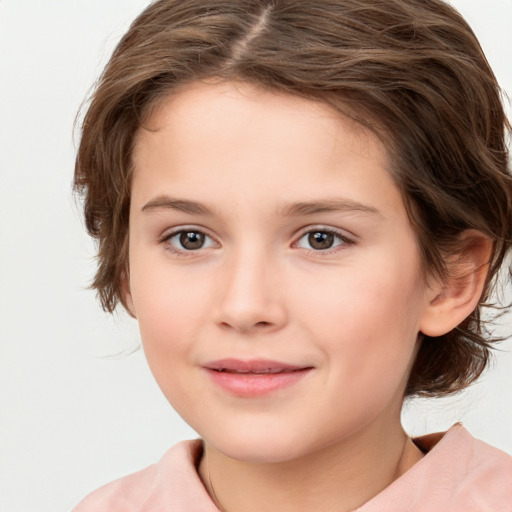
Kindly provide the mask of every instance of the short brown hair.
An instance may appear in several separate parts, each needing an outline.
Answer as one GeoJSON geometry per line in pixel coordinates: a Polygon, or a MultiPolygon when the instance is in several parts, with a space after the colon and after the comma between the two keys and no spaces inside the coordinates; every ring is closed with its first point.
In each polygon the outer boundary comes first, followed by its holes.
{"type": "Polygon", "coordinates": [[[84,118],[75,171],[75,189],[83,196],[87,231],[99,241],[98,269],[93,284],[105,310],[112,312],[120,301],[125,306],[122,288],[126,268],[133,138],[149,113],[162,98],[192,82],[208,78],[242,81],[324,102],[375,132],[387,146],[393,163],[393,176],[402,193],[408,214],[416,232],[424,269],[430,273],[446,277],[446,256],[457,251],[459,235],[468,228],[480,231],[494,242],[487,283],[478,307],[459,327],[439,338],[423,337],[405,395],[441,396],[464,388],[480,376],[489,359],[492,340],[479,315],[511,244],[512,208],[512,186],[505,138],[510,126],[503,111],[498,84],[470,27],[452,7],[439,0],[174,0],[159,0],[150,5],[134,22],[117,47],[100,80],[84,118]]]}

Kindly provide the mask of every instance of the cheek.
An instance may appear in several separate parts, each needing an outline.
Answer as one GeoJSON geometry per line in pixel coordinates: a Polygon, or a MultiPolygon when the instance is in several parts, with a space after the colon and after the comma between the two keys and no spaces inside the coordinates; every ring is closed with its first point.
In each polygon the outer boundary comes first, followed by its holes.
{"type": "Polygon", "coordinates": [[[415,350],[419,321],[422,309],[420,280],[415,268],[408,269],[400,264],[399,258],[380,259],[380,265],[362,265],[360,271],[352,267],[345,272],[332,273],[323,279],[312,279],[308,284],[310,292],[302,295],[298,305],[299,310],[297,317],[324,354],[327,361],[331,362],[336,379],[357,382],[359,391],[371,387],[379,380],[384,388],[395,385],[406,375],[415,350]]]}
{"type": "Polygon", "coordinates": [[[420,289],[416,275],[400,271],[398,265],[389,265],[376,271],[364,266],[361,271],[352,267],[329,273],[323,276],[319,273],[313,275],[297,289],[293,293],[297,307],[302,311],[296,316],[306,322],[310,322],[318,333],[338,330],[340,333],[353,334],[358,333],[359,337],[366,338],[371,333],[377,331],[384,335],[405,330],[409,331],[417,325],[416,318],[420,311],[420,289]]]}
{"type": "Polygon", "coordinates": [[[133,251],[134,255],[131,261],[131,274],[130,285],[134,307],[146,356],[151,367],[168,365],[170,361],[176,361],[176,354],[182,354],[186,351],[202,317],[201,287],[196,286],[179,272],[170,272],[169,266],[159,262],[144,260],[144,264],[138,264],[142,259],[137,257],[137,252],[133,251]]]}
{"type": "Polygon", "coordinates": [[[144,353],[154,378],[166,398],[181,415],[186,412],[195,401],[191,398],[187,398],[189,393],[195,393],[187,373],[187,367],[193,359],[193,341],[197,336],[199,317],[197,297],[190,293],[191,289],[183,290],[176,284],[148,272],[146,276],[142,274],[136,275],[134,281],[134,301],[144,353]]]}

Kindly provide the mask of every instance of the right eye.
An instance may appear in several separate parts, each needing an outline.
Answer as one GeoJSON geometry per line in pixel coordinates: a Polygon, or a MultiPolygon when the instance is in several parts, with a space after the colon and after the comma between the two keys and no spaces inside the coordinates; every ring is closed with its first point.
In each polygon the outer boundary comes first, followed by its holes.
{"type": "Polygon", "coordinates": [[[201,231],[192,229],[183,229],[167,234],[161,241],[170,245],[173,251],[180,252],[190,252],[215,246],[216,244],[213,239],[201,231]]]}

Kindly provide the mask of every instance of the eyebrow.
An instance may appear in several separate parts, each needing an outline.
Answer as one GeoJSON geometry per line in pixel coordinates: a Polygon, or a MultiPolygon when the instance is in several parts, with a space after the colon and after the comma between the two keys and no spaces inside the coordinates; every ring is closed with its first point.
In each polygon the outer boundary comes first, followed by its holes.
{"type": "Polygon", "coordinates": [[[147,202],[142,208],[141,211],[151,211],[163,209],[169,209],[179,211],[190,214],[197,215],[213,216],[214,214],[213,210],[201,203],[189,200],[172,198],[167,196],[159,196],[147,202]]]}
{"type": "MultiPolygon", "coordinates": [[[[348,199],[340,198],[333,198],[324,200],[292,203],[283,205],[278,211],[279,215],[284,217],[303,216],[333,212],[360,212],[377,216],[377,217],[384,218],[380,211],[372,206],[348,199]]],[[[190,200],[174,198],[167,196],[159,196],[147,202],[140,211],[147,212],[164,209],[175,210],[194,215],[212,216],[216,215],[213,209],[202,203],[190,200]]]]}
{"type": "Polygon", "coordinates": [[[311,215],[320,213],[339,212],[360,212],[369,214],[384,218],[379,210],[372,206],[348,199],[340,198],[333,198],[317,201],[292,203],[284,206],[281,211],[280,214],[284,216],[300,216],[311,215]]]}

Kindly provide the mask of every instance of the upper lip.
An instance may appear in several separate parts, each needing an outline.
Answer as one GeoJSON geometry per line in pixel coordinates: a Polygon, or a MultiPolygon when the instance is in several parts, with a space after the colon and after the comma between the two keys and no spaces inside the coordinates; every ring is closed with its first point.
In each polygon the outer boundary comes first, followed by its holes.
{"type": "Polygon", "coordinates": [[[262,359],[242,360],[229,358],[209,362],[204,365],[204,368],[211,370],[238,373],[272,373],[289,372],[311,368],[311,366],[307,366],[295,365],[272,360],[262,359]]]}

